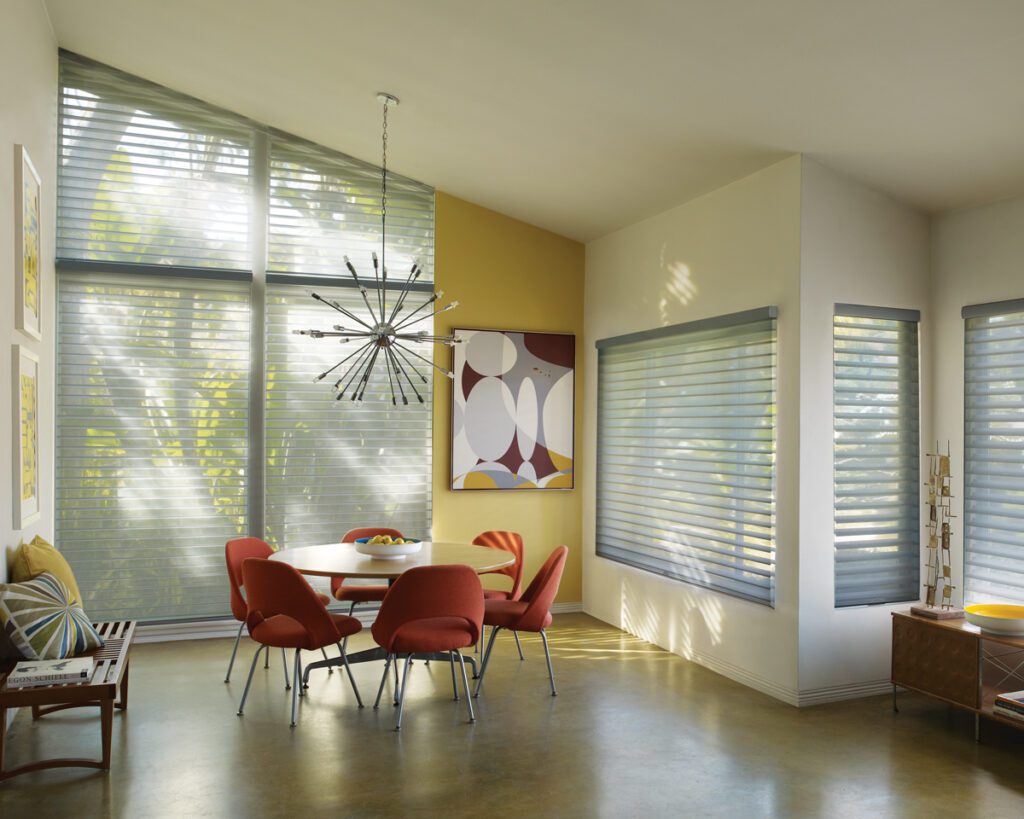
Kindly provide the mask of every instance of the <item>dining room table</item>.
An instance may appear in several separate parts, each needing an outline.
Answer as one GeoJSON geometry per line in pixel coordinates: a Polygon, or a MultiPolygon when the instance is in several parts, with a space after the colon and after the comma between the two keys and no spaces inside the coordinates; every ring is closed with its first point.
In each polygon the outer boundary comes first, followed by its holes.
{"type": "MultiPolygon", "coordinates": [[[[463,543],[422,541],[418,551],[398,558],[376,557],[359,552],[355,543],[333,543],[287,548],[275,552],[269,559],[289,564],[302,574],[315,577],[371,579],[386,580],[389,586],[404,572],[414,567],[438,565],[467,565],[479,574],[491,572],[513,564],[516,560],[511,553],[501,549],[463,543]]],[[[384,660],[387,652],[376,646],[347,656],[349,664],[384,660]]],[[[343,666],[341,656],[317,661],[306,665],[303,674],[303,686],[307,685],[310,672],[317,669],[343,666]]],[[[425,653],[413,655],[418,659],[449,661],[448,653],[425,653]]],[[[478,675],[477,664],[474,657],[465,657],[472,667],[474,680],[478,675]]]]}

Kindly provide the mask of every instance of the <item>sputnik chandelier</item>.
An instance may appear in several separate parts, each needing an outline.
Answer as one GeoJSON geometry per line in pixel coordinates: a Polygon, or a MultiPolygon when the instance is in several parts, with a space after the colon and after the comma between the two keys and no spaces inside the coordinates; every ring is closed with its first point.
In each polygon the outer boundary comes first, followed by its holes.
{"type": "Polygon", "coordinates": [[[378,360],[382,360],[386,371],[392,404],[409,405],[410,392],[422,405],[425,401],[416,384],[427,384],[427,377],[419,370],[424,364],[453,379],[454,374],[413,349],[411,345],[428,344],[452,346],[462,341],[461,337],[432,335],[426,330],[412,332],[411,325],[458,307],[457,300],[443,307],[434,306],[443,296],[443,291],[435,292],[415,309],[406,308],[406,300],[423,271],[419,259],[415,260],[393,303],[388,304],[388,270],[386,262],[387,150],[387,127],[388,105],[399,105],[399,98],[385,92],[379,92],[376,97],[383,105],[381,187],[381,254],[372,253],[375,294],[371,297],[348,257],[343,257],[348,272],[361,294],[368,314],[361,317],[333,300],[311,292],[312,298],[334,309],[355,324],[334,326],[331,330],[293,330],[294,333],[317,339],[338,338],[340,344],[355,343],[357,348],[314,379],[317,383],[339,370],[343,373],[333,384],[339,401],[347,395],[352,402],[361,403],[378,360]]]}

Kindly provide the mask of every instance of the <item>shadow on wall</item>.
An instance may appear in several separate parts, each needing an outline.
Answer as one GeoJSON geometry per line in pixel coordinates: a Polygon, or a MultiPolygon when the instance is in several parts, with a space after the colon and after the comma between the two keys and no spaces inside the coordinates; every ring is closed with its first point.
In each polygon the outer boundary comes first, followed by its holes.
{"type": "Polygon", "coordinates": [[[666,244],[662,244],[659,260],[661,271],[666,274],[665,283],[662,287],[658,300],[658,308],[661,324],[665,326],[680,321],[674,309],[677,306],[685,307],[693,302],[699,291],[688,265],[680,261],[666,262],[666,244]]]}
{"type": "MultiPolygon", "coordinates": [[[[642,586],[648,583],[639,583],[629,574],[624,573],[620,580],[620,612],[622,627],[627,632],[689,659],[693,658],[696,645],[718,645],[722,642],[723,611],[721,603],[712,593],[698,593],[684,582],[670,592],[678,605],[672,606],[671,620],[663,624],[666,608],[652,600],[642,586]]],[[[695,561],[684,554],[676,555],[680,575],[694,577],[698,583],[705,570],[695,561]]]]}

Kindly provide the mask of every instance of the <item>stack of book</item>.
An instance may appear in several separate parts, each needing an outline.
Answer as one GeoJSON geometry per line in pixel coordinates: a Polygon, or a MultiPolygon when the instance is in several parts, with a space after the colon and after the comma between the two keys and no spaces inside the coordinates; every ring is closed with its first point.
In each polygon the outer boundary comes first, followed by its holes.
{"type": "Polygon", "coordinates": [[[93,661],[91,657],[83,657],[59,660],[19,661],[9,675],[6,682],[8,688],[25,688],[39,686],[78,683],[86,683],[90,681],[93,673],[93,661]]]}
{"type": "Polygon", "coordinates": [[[1024,691],[1018,691],[997,695],[992,712],[1000,716],[1024,722],[1024,691]]]}

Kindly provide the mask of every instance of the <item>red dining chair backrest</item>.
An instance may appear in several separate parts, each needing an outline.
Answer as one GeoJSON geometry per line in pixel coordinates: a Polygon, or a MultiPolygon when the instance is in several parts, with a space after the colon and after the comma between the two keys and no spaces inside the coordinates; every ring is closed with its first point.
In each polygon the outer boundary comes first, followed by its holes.
{"type": "Polygon", "coordinates": [[[561,545],[553,551],[519,599],[528,603],[528,607],[515,627],[515,630],[536,632],[545,627],[545,621],[549,613],[550,607],[558,590],[568,554],[568,547],[561,545]]]}
{"type": "Polygon", "coordinates": [[[372,634],[377,643],[389,651],[393,640],[405,624],[417,621],[438,618],[458,618],[464,620],[471,637],[465,645],[474,645],[479,639],[484,610],[482,586],[474,570],[464,565],[418,566],[403,572],[388,590],[372,628],[372,634]]]}
{"type": "Polygon", "coordinates": [[[511,553],[515,558],[515,564],[495,570],[487,574],[504,574],[512,579],[513,584],[509,599],[514,600],[519,600],[522,588],[523,561],[524,553],[523,539],[519,533],[508,531],[487,531],[479,535],[472,541],[473,545],[483,546],[501,549],[511,553]]]}
{"type": "MultiPolygon", "coordinates": [[[[400,531],[396,529],[387,527],[360,527],[349,530],[341,539],[341,543],[353,543],[357,540],[363,538],[371,538],[378,535],[385,535],[394,538],[400,538],[404,537],[400,531]]],[[[331,589],[332,595],[336,595],[337,591],[343,585],[344,579],[336,577],[331,579],[331,589]]]]}
{"type": "Polygon", "coordinates": [[[228,540],[225,546],[225,555],[230,588],[230,599],[232,613],[235,619],[241,622],[245,621],[248,609],[246,599],[242,593],[243,580],[242,573],[242,563],[249,558],[267,559],[273,553],[273,549],[263,540],[253,537],[244,537],[228,540]]]}
{"type": "Polygon", "coordinates": [[[242,563],[242,571],[248,604],[247,625],[250,635],[263,622],[277,616],[287,617],[299,623],[307,633],[307,644],[302,648],[315,649],[340,641],[341,636],[332,618],[314,590],[296,569],[285,563],[263,559],[249,558],[242,563]]]}

